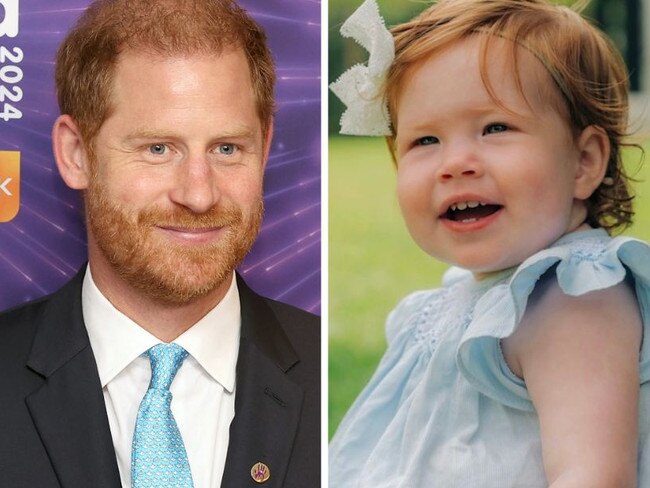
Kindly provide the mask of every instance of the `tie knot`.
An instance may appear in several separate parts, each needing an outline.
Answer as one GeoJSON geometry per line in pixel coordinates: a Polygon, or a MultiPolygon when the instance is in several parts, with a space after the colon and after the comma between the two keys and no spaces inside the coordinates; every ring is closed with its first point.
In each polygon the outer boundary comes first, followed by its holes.
{"type": "Polygon", "coordinates": [[[172,382],[179,368],[188,354],[186,350],[174,343],[164,344],[162,343],[152,347],[148,351],[152,371],[151,380],[149,388],[153,388],[169,390],[172,382]]]}

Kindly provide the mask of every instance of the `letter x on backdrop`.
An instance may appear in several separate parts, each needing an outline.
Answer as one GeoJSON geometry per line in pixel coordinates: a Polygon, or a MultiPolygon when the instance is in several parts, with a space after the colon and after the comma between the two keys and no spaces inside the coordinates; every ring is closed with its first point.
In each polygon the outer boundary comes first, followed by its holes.
{"type": "MultiPolygon", "coordinates": [[[[52,124],[58,113],[53,84],[54,53],[66,33],[90,2],[85,0],[0,0],[0,311],[52,292],[69,280],[87,259],[82,209],[78,194],[65,186],[58,175],[52,155],[50,133],[52,124]]],[[[257,292],[316,313],[320,313],[320,195],[320,2],[316,0],[240,0],[241,4],[266,30],[277,68],[275,136],[265,178],[265,218],[260,237],[238,270],[257,292]]]]}

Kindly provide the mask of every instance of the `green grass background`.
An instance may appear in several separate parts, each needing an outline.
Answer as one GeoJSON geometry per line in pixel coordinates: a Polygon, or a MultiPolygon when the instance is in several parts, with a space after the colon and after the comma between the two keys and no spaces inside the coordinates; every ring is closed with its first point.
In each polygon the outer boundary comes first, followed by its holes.
{"type": "MultiPolygon", "coordinates": [[[[343,415],[372,374],[385,348],[384,323],[387,314],[404,295],[418,289],[439,287],[441,275],[448,266],[429,257],[411,241],[400,215],[395,192],[395,172],[383,138],[360,138],[339,136],[330,138],[329,156],[329,432],[333,434],[343,415]]],[[[635,206],[637,212],[635,224],[624,233],[650,241],[650,169],[647,164],[639,168],[639,151],[630,151],[626,156],[628,171],[643,182],[634,185],[637,195],[635,206]]],[[[645,144],[646,151],[650,151],[650,144],[645,144]]]]}

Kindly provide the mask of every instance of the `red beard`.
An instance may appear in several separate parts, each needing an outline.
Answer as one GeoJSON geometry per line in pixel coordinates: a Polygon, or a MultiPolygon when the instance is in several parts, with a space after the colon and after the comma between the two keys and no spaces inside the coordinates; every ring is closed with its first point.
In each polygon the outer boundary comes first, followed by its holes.
{"type": "Polygon", "coordinates": [[[148,208],[136,212],[126,210],[111,200],[94,174],[85,197],[86,210],[88,225],[100,250],[110,264],[122,279],[151,298],[167,304],[184,304],[208,294],[224,282],[249,251],[258,234],[263,214],[263,202],[261,196],[257,205],[249,215],[243,215],[242,209],[235,207],[214,207],[205,213],[197,214],[183,207],[177,206],[169,210],[156,207],[148,208]],[[155,227],[175,227],[188,229],[221,228],[221,234],[217,240],[206,244],[184,244],[163,236],[155,227]]]}

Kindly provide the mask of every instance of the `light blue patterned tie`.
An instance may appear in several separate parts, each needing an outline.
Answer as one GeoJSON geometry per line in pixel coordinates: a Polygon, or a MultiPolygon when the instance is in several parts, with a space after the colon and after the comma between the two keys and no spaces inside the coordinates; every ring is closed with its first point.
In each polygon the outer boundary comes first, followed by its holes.
{"type": "Polygon", "coordinates": [[[148,354],[150,358],[152,373],[150,385],[140,405],[135,427],[132,449],[132,460],[131,464],[132,488],[193,488],[193,483],[188,460],[183,441],[170,408],[172,397],[170,386],[179,368],[188,354],[180,345],[172,344],[159,344],[149,349],[148,354]]]}

